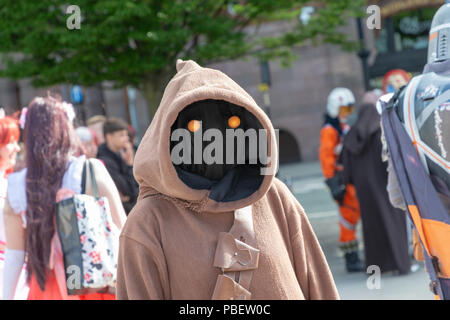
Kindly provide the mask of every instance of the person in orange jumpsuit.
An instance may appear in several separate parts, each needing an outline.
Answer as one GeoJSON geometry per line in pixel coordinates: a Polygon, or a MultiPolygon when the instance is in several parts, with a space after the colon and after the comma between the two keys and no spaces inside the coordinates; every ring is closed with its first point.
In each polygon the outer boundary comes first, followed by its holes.
{"type": "Polygon", "coordinates": [[[350,128],[346,123],[348,116],[353,112],[355,100],[353,93],[348,88],[335,88],[328,97],[327,110],[325,117],[325,121],[320,133],[320,140],[319,157],[324,177],[333,197],[339,206],[340,247],[344,254],[347,272],[354,272],[363,271],[363,264],[359,257],[358,250],[358,242],[356,234],[356,226],[360,218],[360,211],[355,189],[353,185],[349,184],[345,185],[343,182],[340,174],[343,168],[339,163],[339,158],[342,148],[343,138],[350,128]]]}

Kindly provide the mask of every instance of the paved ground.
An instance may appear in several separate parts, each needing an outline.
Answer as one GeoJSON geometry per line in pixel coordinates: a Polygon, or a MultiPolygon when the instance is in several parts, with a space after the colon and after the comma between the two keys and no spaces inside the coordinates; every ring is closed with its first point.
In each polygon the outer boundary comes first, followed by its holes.
{"type": "MultiPolygon", "coordinates": [[[[382,274],[380,289],[368,289],[367,280],[371,274],[360,273],[356,274],[348,274],[345,270],[343,258],[339,252],[337,240],[339,236],[338,217],[337,207],[332,199],[324,182],[318,162],[311,163],[300,163],[281,166],[279,172],[279,177],[288,184],[296,197],[305,209],[326,256],[335,280],[341,299],[370,300],[434,300],[433,296],[428,289],[428,277],[421,263],[419,271],[402,276],[398,276],[390,274],[382,274]]],[[[362,240],[361,227],[359,223],[358,232],[362,240]]],[[[360,254],[363,258],[363,250],[360,254]]]]}

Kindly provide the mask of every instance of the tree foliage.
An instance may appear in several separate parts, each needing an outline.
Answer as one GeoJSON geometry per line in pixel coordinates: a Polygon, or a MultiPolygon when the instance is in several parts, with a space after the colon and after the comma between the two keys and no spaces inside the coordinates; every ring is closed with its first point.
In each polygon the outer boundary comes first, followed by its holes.
{"type": "Polygon", "coordinates": [[[280,58],[286,64],[294,58],[291,48],[311,40],[316,43],[323,42],[336,44],[347,50],[355,49],[356,44],[339,31],[339,27],[347,23],[350,17],[362,16],[364,0],[327,0],[317,1],[295,0],[127,0],[75,0],[71,3],[55,0],[2,0],[0,11],[0,51],[1,57],[0,76],[16,79],[31,78],[35,86],[44,86],[62,83],[74,83],[89,86],[107,80],[119,86],[132,85],[144,90],[160,90],[165,81],[154,82],[159,78],[165,79],[172,74],[176,58],[193,59],[202,64],[214,61],[234,59],[246,56],[256,56],[262,59],[280,58]],[[287,32],[278,35],[260,36],[255,32],[260,24],[279,19],[286,20],[291,27],[287,32]],[[66,23],[71,14],[66,12],[67,5],[77,5],[81,12],[81,28],[69,30],[66,23]],[[317,9],[306,26],[297,19],[304,5],[314,5],[317,9]],[[147,85],[153,82],[153,87],[147,85]]]}

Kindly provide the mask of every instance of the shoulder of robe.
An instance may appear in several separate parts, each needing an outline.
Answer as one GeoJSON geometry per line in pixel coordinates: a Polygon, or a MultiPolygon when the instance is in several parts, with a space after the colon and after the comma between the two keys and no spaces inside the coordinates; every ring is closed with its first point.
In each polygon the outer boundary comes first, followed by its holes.
{"type": "Polygon", "coordinates": [[[159,237],[161,229],[161,224],[164,218],[164,214],[169,210],[175,208],[171,208],[172,205],[169,200],[160,197],[156,195],[157,196],[150,196],[143,199],[139,200],[129,214],[121,234],[140,242],[145,242],[144,239],[149,239],[154,236],[159,237]]]}
{"type": "Polygon", "coordinates": [[[267,191],[267,196],[272,198],[273,200],[277,199],[281,204],[284,210],[285,214],[288,219],[296,214],[305,214],[304,209],[284,182],[277,178],[274,178],[271,188],[267,191]]]}

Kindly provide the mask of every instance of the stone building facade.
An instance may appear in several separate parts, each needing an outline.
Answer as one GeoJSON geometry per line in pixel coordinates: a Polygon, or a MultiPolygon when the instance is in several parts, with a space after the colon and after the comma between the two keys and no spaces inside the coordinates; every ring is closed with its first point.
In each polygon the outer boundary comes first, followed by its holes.
{"type": "MultiPolygon", "coordinates": [[[[281,67],[279,62],[275,61],[269,62],[271,78],[271,85],[269,89],[270,99],[270,116],[275,128],[279,130],[280,162],[301,161],[313,161],[318,159],[319,134],[326,106],[327,96],[332,89],[338,86],[349,87],[359,98],[364,92],[364,88],[360,60],[355,53],[344,52],[335,46],[329,45],[312,46],[308,45],[294,51],[300,57],[288,68],[281,67]]],[[[259,61],[232,61],[223,63],[211,65],[227,74],[245,89],[256,101],[260,107],[266,108],[263,95],[258,88],[261,81],[261,69],[259,61]]],[[[345,31],[355,39],[357,37],[355,24],[351,22],[345,31]]],[[[264,25],[268,32],[274,32],[281,27],[279,23],[264,25]]]]}

